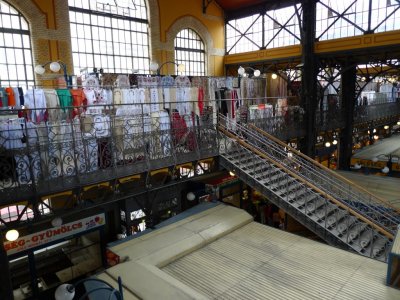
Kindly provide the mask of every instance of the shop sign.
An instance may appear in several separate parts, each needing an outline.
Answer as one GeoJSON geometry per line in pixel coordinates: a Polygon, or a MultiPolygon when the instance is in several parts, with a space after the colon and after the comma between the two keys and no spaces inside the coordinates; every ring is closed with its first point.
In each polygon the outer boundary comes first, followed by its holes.
{"type": "Polygon", "coordinates": [[[103,213],[92,216],[55,227],[28,235],[20,237],[15,241],[4,241],[4,247],[8,256],[16,253],[48,244],[74,235],[80,233],[105,225],[105,217],[104,213],[103,213]]]}

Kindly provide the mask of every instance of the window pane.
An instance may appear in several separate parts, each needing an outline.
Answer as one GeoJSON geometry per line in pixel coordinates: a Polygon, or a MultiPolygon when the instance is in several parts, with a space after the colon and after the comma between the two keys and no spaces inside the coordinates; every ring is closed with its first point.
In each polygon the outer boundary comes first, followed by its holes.
{"type": "Polygon", "coordinates": [[[74,58],[74,69],[77,69],[78,63],[80,68],[89,67],[103,68],[105,72],[118,72],[127,73],[131,72],[132,64],[124,63],[136,59],[141,61],[139,71],[141,73],[149,73],[149,67],[148,24],[145,1],[139,0],[127,1],[123,0],[115,1],[93,0],[89,1],[81,0],[69,1],[70,13],[71,32],[75,31],[74,26],[78,26],[76,33],[82,40],[76,44],[72,38],[72,52],[79,56],[85,53],[90,55],[80,62],[74,58]],[[83,65],[92,63],[93,57],[95,66],[83,65]],[[75,8],[84,8],[79,10],[79,13],[75,8]],[[137,52],[138,47],[142,50],[137,52]],[[131,39],[131,33],[134,34],[131,39]],[[138,14],[139,11],[144,13],[138,14]]]}
{"type": "Polygon", "coordinates": [[[178,64],[183,64],[185,67],[185,71],[180,74],[176,68],[176,73],[180,75],[197,76],[205,76],[205,57],[204,44],[202,40],[198,34],[194,30],[190,29],[184,29],[178,33],[175,39],[175,62],[178,64]]]}
{"type": "Polygon", "coordinates": [[[25,89],[33,84],[32,50],[31,52],[29,29],[27,22],[20,13],[6,2],[0,0],[0,15],[1,29],[5,29],[5,32],[0,33],[0,86],[11,86],[15,87],[19,86],[25,89]]]}

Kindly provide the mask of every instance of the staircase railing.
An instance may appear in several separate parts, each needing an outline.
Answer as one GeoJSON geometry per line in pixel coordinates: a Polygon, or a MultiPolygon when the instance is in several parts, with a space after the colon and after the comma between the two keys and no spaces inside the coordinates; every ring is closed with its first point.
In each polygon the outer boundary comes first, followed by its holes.
{"type": "Polygon", "coordinates": [[[394,207],[389,203],[372,195],[361,188],[356,186],[328,169],[275,138],[253,126],[246,127],[235,123],[220,115],[219,129],[240,138],[259,152],[275,162],[279,162],[285,168],[319,191],[328,195],[331,201],[343,208],[348,208],[360,218],[368,220],[368,223],[373,223],[377,230],[389,237],[392,238],[399,220],[399,210],[394,207]]]}
{"type": "Polygon", "coordinates": [[[362,255],[386,262],[389,249],[393,243],[393,235],[341,202],[335,199],[289,169],[285,163],[276,161],[232,132],[221,125],[219,129],[220,165],[234,172],[241,180],[267,197],[271,202],[280,207],[299,222],[330,244],[345,249],[351,249],[362,255]]]}

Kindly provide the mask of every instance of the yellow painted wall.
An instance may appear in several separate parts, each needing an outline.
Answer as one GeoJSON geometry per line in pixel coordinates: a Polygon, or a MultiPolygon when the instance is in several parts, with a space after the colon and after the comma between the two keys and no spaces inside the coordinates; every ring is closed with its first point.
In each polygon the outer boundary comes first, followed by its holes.
{"type": "Polygon", "coordinates": [[[184,16],[193,16],[206,26],[212,36],[214,43],[214,47],[219,48],[224,48],[224,30],[223,11],[213,2],[208,6],[206,15],[203,15],[202,10],[202,0],[158,0],[160,15],[160,36],[161,42],[166,42],[166,33],[171,26],[180,18],[184,16]]]}
{"type": "MultiPolygon", "coordinates": [[[[43,15],[45,15],[46,21],[46,25],[47,29],[57,30],[57,21],[55,13],[56,11],[54,0],[48,1],[50,0],[32,0],[32,1],[38,8],[43,15]]],[[[49,56],[47,57],[47,61],[62,60],[64,59],[59,55],[58,46],[58,41],[53,39],[48,40],[43,43],[47,42],[49,49],[49,56]]]]}
{"type": "MultiPolygon", "coordinates": [[[[222,9],[213,1],[210,4],[207,9],[206,14],[203,14],[202,4],[202,0],[158,0],[159,7],[160,31],[160,43],[167,43],[167,33],[175,22],[184,17],[190,16],[196,19],[204,25],[211,36],[213,44],[213,48],[221,49],[225,49],[224,24],[224,17],[222,9]]],[[[220,76],[224,74],[224,67],[223,56],[215,55],[208,53],[208,59],[210,60],[208,73],[216,76],[220,76]]],[[[174,52],[171,50],[164,50],[156,51],[155,55],[160,65],[164,62],[174,60],[174,52]]],[[[160,70],[165,74],[174,74],[174,65],[169,65],[160,70]]]]}

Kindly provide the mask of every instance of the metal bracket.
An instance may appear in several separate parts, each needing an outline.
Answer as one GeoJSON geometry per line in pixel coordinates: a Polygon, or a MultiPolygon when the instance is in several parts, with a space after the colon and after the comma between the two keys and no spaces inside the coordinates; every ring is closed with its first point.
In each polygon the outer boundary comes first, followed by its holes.
{"type": "Polygon", "coordinates": [[[206,13],[208,7],[211,3],[212,2],[214,1],[212,0],[204,0],[202,1],[203,5],[203,14],[207,14],[206,13]]]}

